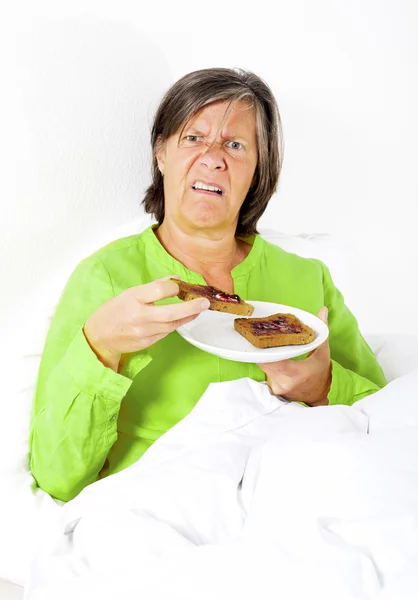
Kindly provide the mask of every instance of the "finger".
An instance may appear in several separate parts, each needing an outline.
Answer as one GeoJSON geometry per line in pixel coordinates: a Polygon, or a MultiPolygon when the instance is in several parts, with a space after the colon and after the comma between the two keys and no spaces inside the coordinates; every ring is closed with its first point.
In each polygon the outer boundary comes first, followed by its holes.
{"type": "MultiPolygon", "coordinates": [[[[312,351],[307,355],[307,359],[314,357],[322,353],[329,352],[329,341],[328,337],[319,347],[312,351]]],[[[320,309],[320,310],[317,316],[322,321],[328,326],[328,308],[325,306],[320,309]]]]}
{"type": "Polygon", "coordinates": [[[171,278],[177,276],[168,276],[170,277],[165,277],[146,284],[133,287],[126,291],[137,300],[140,304],[150,304],[163,299],[174,297],[179,293],[179,289],[178,284],[171,278]]]}
{"type": "Polygon", "coordinates": [[[184,318],[172,321],[148,324],[143,330],[147,333],[144,334],[148,336],[153,335],[157,335],[163,337],[168,334],[182,326],[194,320],[200,315],[195,314],[194,315],[184,318]]]}
{"type": "Polygon", "coordinates": [[[295,377],[299,375],[301,366],[298,363],[291,360],[285,360],[272,363],[265,363],[257,364],[264,372],[274,374],[280,373],[289,377],[295,377]]]}
{"type": "Polygon", "coordinates": [[[291,390],[276,383],[272,381],[267,381],[269,387],[274,396],[279,396],[287,400],[288,398],[289,393],[291,390]]]}
{"type": "Polygon", "coordinates": [[[318,318],[326,324],[328,325],[328,308],[325,306],[323,306],[320,310],[317,316],[318,316],[318,318]]]}
{"type": "Polygon", "coordinates": [[[330,354],[329,343],[328,337],[322,344],[308,354],[306,359],[304,360],[308,360],[311,358],[320,358],[322,354],[323,356],[330,354]]]}
{"type": "Polygon", "coordinates": [[[175,327],[174,328],[176,329],[196,319],[198,315],[192,315],[192,316],[182,319],[176,322],[173,323],[175,323],[175,327]]]}
{"type": "Polygon", "coordinates": [[[138,338],[142,339],[142,344],[147,347],[155,343],[163,338],[167,335],[181,326],[186,324],[196,319],[198,315],[193,315],[188,317],[167,323],[149,324],[146,327],[142,329],[142,334],[138,333],[138,338]]]}
{"type": "Polygon", "coordinates": [[[319,359],[325,359],[329,360],[330,356],[329,336],[327,336],[327,337],[323,343],[315,349],[309,353],[306,359],[307,360],[312,359],[310,358],[319,359]]]}
{"type": "Polygon", "coordinates": [[[293,379],[281,374],[272,376],[269,374],[267,374],[267,383],[271,390],[275,395],[285,396],[291,392],[294,387],[294,381],[293,379]]]}
{"type": "Polygon", "coordinates": [[[165,337],[168,334],[165,332],[154,335],[149,336],[141,340],[142,344],[141,343],[142,348],[147,348],[156,343],[165,337]]]}
{"type": "Polygon", "coordinates": [[[158,335],[164,336],[173,331],[182,325],[196,318],[202,312],[211,305],[207,299],[198,298],[193,300],[182,303],[156,306],[153,304],[139,304],[131,323],[131,331],[133,336],[137,339],[143,339],[158,335]]]}
{"type": "Polygon", "coordinates": [[[183,302],[157,306],[149,306],[149,319],[157,323],[170,323],[177,322],[190,317],[195,317],[209,308],[210,304],[209,300],[206,298],[196,298],[192,300],[183,302]]]}

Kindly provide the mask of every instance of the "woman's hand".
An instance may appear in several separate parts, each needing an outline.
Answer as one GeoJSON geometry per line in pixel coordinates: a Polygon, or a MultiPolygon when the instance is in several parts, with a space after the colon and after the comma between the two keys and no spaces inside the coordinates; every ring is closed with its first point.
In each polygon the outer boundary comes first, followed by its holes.
{"type": "MultiPolygon", "coordinates": [[[[323,344],[309,354],[305,360],[296,361],[288,360],[258,365],[267,375],[267,381],[273,393],[292,401],[299,401],[312,406],[328,405],[328,395],[331,385],[331,364],[328,338],[323,344]]],[[[327,324],[328,309],[324,306],[319,312],[318,317],[327,324]]]]}
{"type": "Polygon", "coordinates": [[[84,334],[90,346],[100,360],[104,365],[117,371],[122,354],[136,352],[152,345],[180,326],[193,320],[203,311],[209,307],[209,301],[202,298],[180,303],[155,306],[154,302],[159,300],[176,296],[179,291],[178,285],[168,276],[150,283],[129,288],[117,296],[103,303],[87,320],[84,327],[84,334]]]}

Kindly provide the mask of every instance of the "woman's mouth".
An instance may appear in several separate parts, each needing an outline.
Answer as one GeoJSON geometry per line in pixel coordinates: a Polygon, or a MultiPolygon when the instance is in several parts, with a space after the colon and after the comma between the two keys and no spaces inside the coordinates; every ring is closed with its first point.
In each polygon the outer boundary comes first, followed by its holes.
{"type": "Polygon", "coordinates": [[[209,184],[203,182],[197,181],[191,186],[194,191],[202,194],[209,195],[215,195],[222,196],[223,194],[223,189],[215,185],[209,184]]]}

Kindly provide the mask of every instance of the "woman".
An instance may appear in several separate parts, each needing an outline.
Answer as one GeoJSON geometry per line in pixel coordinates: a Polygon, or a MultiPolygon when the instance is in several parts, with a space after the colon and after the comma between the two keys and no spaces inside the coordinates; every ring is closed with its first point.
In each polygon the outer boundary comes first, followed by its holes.
{"type": "Polygon", "coordinates": [[[64,291],[46,341],[33,410],[30,443],[32,473],[40,487],[61,500],[68,501],[96,478],[114,473],[138,460],[155,440],[190,412],[210,383],[248,377],[261,382],[267,378],[273,393],[314,406],[335,403],[350,404],[385,385],[384,376],[323,263],[292,255],[262,240],[257,234],[256,225],[277,186],[282,157],[280,120],[276,102],[268,86],[254,74],[230,69],[209,69],[187,74],[168,91],[157,112],[152,132],[153,179],[144,199],[145,210],[156,218],[157,225],[138,235],[113,242],[80,263],[72,275],[64,291]],[[201,351],[184,341],[175,330],[208,308],[208,300],[177,301],[178,285],[169,278],[175,275],[188,282],[212,285],[250,300],[270,301],[298,307],[329,320],[330,339],[304,360],[258,365],[224,360],[201,351]]]}

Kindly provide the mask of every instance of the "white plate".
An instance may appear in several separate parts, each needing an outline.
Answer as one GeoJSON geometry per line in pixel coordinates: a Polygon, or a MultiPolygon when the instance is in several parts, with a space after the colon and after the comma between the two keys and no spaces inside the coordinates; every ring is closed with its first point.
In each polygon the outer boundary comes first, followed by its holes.
{"type": "Polygon", "coordinates": [[[262,349],[257,348],[235,330],[233,324],[235,318],[243,318],[237,315],[207,310],[193,321],[177,329],[178,333],[191,344],[207,352],[223,358],[240,362],[259,363],[266,363],[289,359],[312,351],[325,341],[328,336],[328,326],[317,317],[303,310],[288,306],[274,303],[248,300],[255,308],[252,317],[263,317],[278,313],[292,313],[304,323],[315,331],[315,338],[310,344],[262,349]]]}

